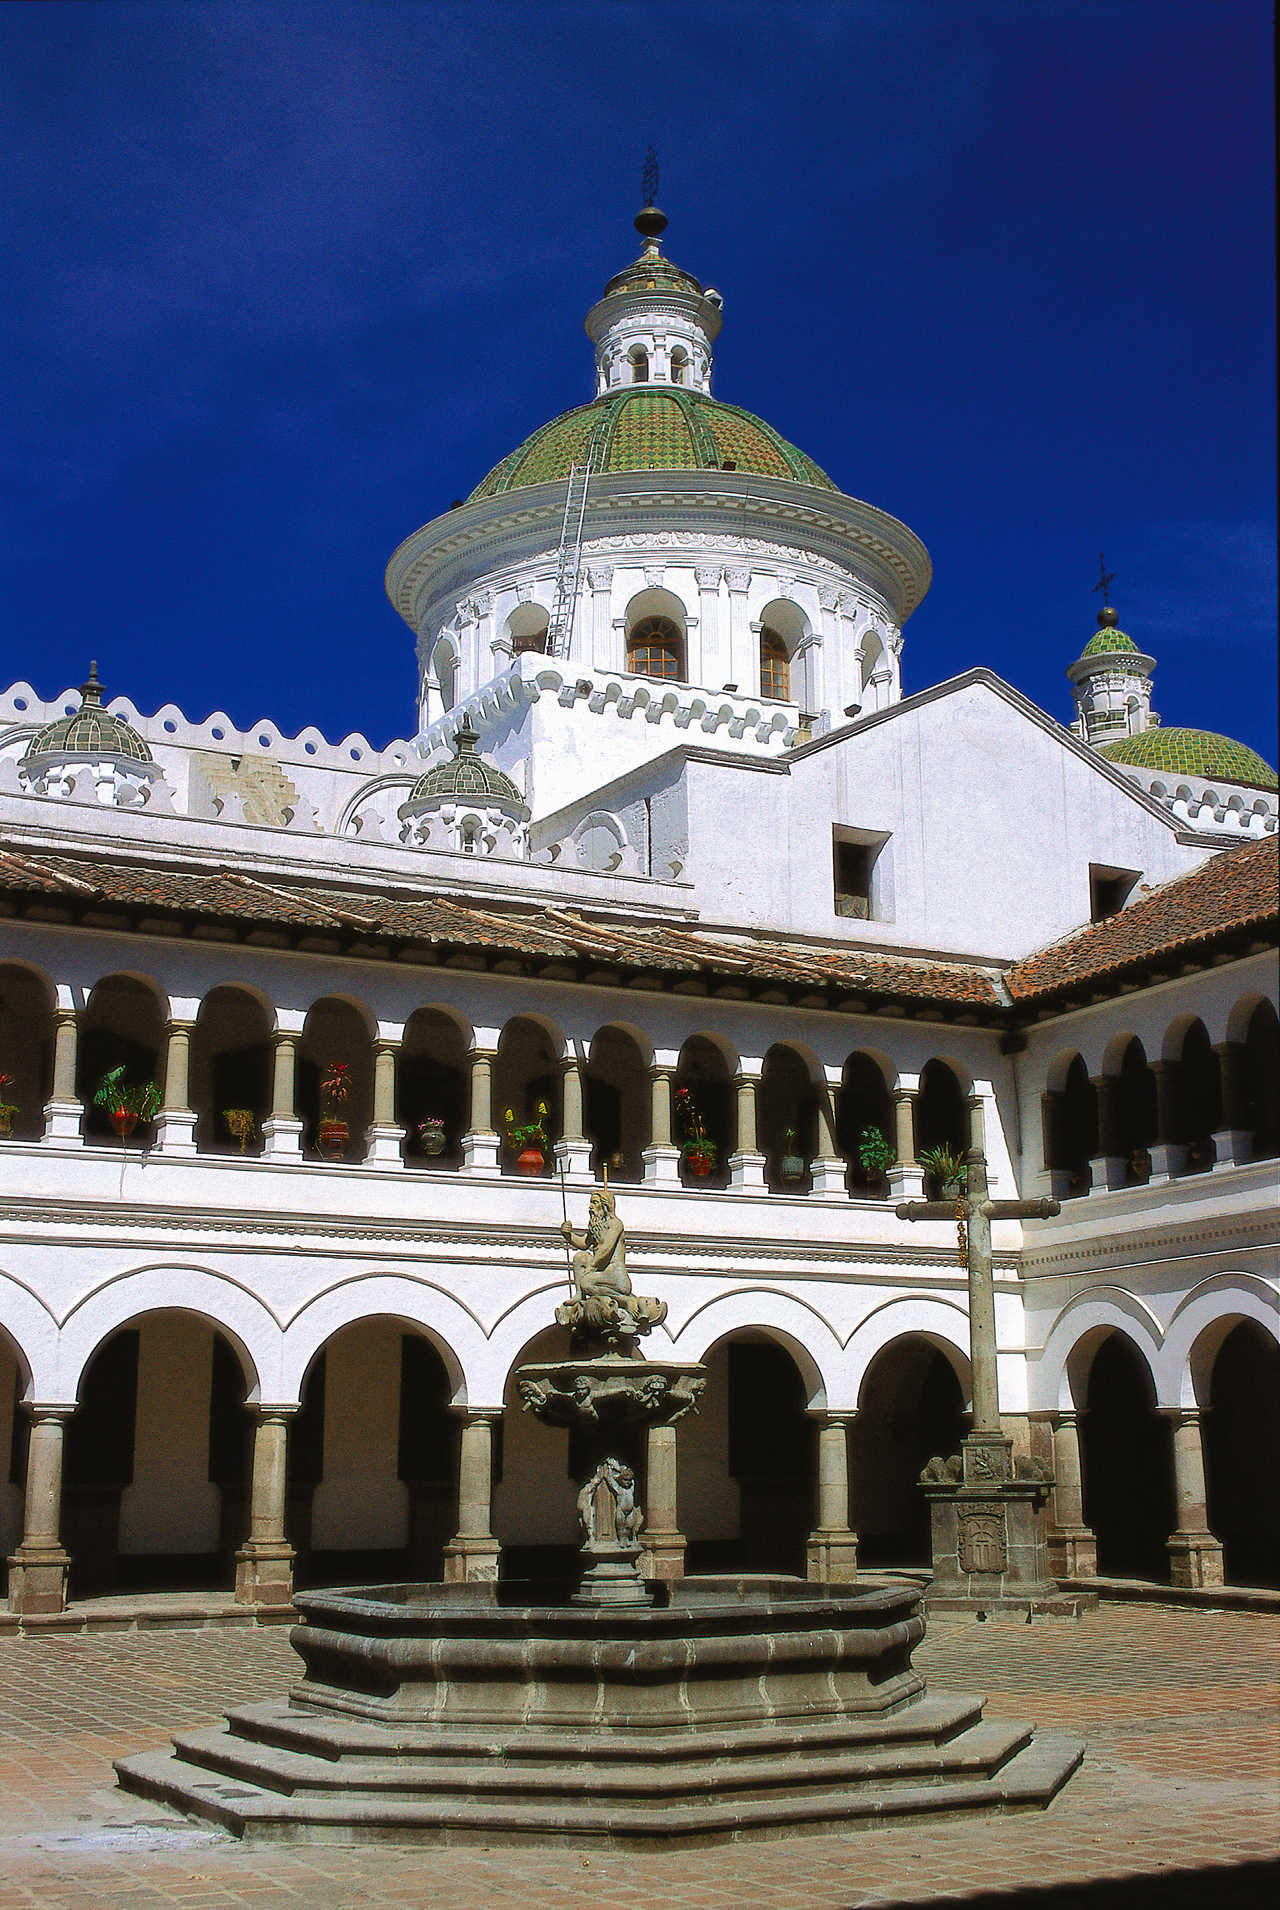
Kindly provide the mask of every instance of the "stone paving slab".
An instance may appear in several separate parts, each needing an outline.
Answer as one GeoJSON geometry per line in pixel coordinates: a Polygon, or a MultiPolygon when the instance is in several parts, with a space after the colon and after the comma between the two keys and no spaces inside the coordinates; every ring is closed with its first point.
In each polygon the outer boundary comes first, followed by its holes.
{"type": "Polygon", "coordinates": [[[1280,1898],[1280,1622],[1270,1615],[1109,1605],[1078,1620],[1012,1625],[936,1619],[916,1659],[935,1689],[986,1690],[989,1715],[1088,1738],[1086,1764],[1047,1812],[934,1826],[902,1826],[643,1856],[532,1850],[251,1848],[123,1795],[110,1782],[112,1757],[167,1745],[171,1732],[216,1722],[225,1707],[279,1696],[297,1666],[283,1630],[157,1630],[0,1638],[0,1910],[287,1910],[450,1905],[450,1910],[648,1910],[671,1901],[688,1910],[861,1910],[861,1906],[964,1902],[970,1910],[1198,1910],[1269,1910],[1280,1898]]]}

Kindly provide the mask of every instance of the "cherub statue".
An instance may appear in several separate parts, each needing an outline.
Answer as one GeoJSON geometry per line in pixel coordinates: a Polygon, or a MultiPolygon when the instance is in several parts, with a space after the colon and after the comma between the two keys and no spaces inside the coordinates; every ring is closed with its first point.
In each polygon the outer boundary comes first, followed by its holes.
{"type": "Polygon", "coordinates": [[[666,1317],[666,1304],[634,1295],[626,1267],[625,1232],[608,1186],[592,1193],[587,1227],[576,1231],[566,1217],[560,1230],[573,1251],[571,1262],[575,1298],[557,1309],[557,1322],[577,1334],[597,1337],[627,1353],[638,1355],[637,1338],[666,1317]]]}

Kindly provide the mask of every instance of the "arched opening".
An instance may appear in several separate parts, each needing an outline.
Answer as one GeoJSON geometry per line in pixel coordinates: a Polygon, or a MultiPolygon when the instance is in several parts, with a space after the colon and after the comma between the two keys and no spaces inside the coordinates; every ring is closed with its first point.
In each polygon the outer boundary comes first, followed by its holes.
{"type": "Polygon", "coordinates": [[[914,1333],[893,1341],[872,1359],[864,1379],[858,1412],[849,1429],[851,1484],[851,1523],[859,1533],[859,1559],[868,1565],[921,1566],[931,1563],[930,1508],[918,1480],[930,1458],[956,1453],[966,1432],[965,1393],[951,1359],[929,1340],[914,1333]]]}
{"type": "MultiPolygon", "coordinates": [[[[514,1375],[522,1365],[563,1360],[569,1355],[569,1334],[563,1329],[551,1326],[523,1347],[507,1378],[502,1419],[494,1425],[494,1460],[493,1531],[501,1547],[501,1575],[505,1578],[569,1584],[576,1578],[580,1540],[575,1497],[586,1476],[583,1442],[566,1429],[547,1425],[523,1410],[514,1375]]],[[[636,1463],[642,1455],[633,1449],[644,1444],[641,1438],[619,1455],[636,1463]]]]}
{"type": "Polygon", "coordinates": [[[495,1122],[501,1124],[507,1137],[502,1163],[504,1173],[526,1172],[529,1166],[527,1150],[531,1143],[543,1154],[543,1171],[551,1171],[553,1144],[562,1131],[559,1041],[554,1045],[544,1025],[530,1017],[514,1017],[502,1030],[494,1071],[495,1122]],[[522,1136],[518,1130],[541,1127],[542,1138],[522,1136]],[[518,1165],[522,1152],[526,1157],[525,1168],[518,1165]]]}
{"type": "Polygon", "coordinates": [[[1055,1192],[1066,1198],[1073,1198],[1088,1194],[1091,1186],[1091,1161],[1098,1153],[1099,1141],[1097,1095],[1083,1059],[1077,1054],[1068,1066],[1062,1091],[1048,1098],[1048,1166],[1063,1178],[1061,1186],[1055,1181],[1055,1192]]]}
{"type": "Polygon", "coordinates": [[[53,1026],[52,1022],[53,994],[47,982],[33,970],[14,964],[0,964],[0,1139],[38,1140],[44,1132],[44,1110],[52,1091],[53,1026]]]}
{"type": "Polygon", "coordinates": [[[8,1557],[15,1551],[22,1538],[27,1454],[30,1422],[20,1406],[28,1385],[29,1371],[20,1351],[4,1331],[0,1329],[0,1557],[8,1557]]]}
{"type": "Polygon", "coordinates": [[[670,376],[672,384],[685,385],[688,379],[689,359],[687,354],[682,347],[674,347],[670,355],[670,376]]]}
{"type": "Polygon", "coordinates": [[[766,1157],[766,1180],[770,1191],[788,1194],[807,1193],[810,1184],[809,1165],[817,1150],[818,1095],[808,1067],[797,1052],[787,1044],[776,1044],[765,1055],[758,1095],[757,1144],[766,1157]]]}
{"type": "Polygon", "coordinates": [[[458,678],[458,655],[456,647],[451,639],[445,638],[438,642],[432,653],[432,664],[442,712],[451,709],[457,700],[458,678]]]}
{"type": "Polygon", "coordinates": [[[1212,1167],[1215,1157],[1214,1133],[1222,1124],[1222,1096],[1220,1066],[1203,1023],[1197,1019],[1186,1031],[1174,1079],[1174,1139],[1185,1147],[1183,1171],[1187,1173],[1205,1172],[1212,1167]]]}
{"type": "Polygon", "coordinates": [[[1280,1348],[1258,1323],[1245,1320],[1230,1328],[1212,1365],[1208,1411],[1202,1420],[1209,1528],[1223,1544],[1225,1573],[1228,1583],[1280,1588],[1280,1496],[1275,1485],[1280,1476],[1280,1348]]]}
{"type": "Polygon", "coordinates": [[[1253,1132],[1253,1154],[1258,1160],[1280,1154],[1280,1021],[1271,1002],[1262,1002],[1254,1010],[1248,1023],[1241,1062],[1241,1096],[1246,1127],[1253,1132]]]}
{"type": "Polygon", "coordinates": [[[402,1150],[406,1161],[418,1167],[457,1168],[461,1162],[461,1140],[469,1119],[469,1066],[467,1037],[452,1017],[443,1011],[425,1008],[414,1011],[405,1027],[397,1072],[396,1118],[406,1132],[402,1150]]]}
{"type": "Polygon", "coordinates": [[[1099,1572],[1105,1576],[1169,1582],[1169,1564],[1166,1542],[1175,1522],[1171,1427],[1156,1409],[1153,1379],[1145,1361],[1124,1334],[1112,1331],[1101,1341],[1089,1368],[1085,1412],[1080,1423],[1085,1522],[1096,1534],[1099,1572]]]}
{"type": "Polygon", "coordinates": [[[549,613],[542,605],[532,602],[518,604],[508,618],[506,628],[514,653],[545,653],[548,647],[549,613]]]}
{"type": "Polygon", "coordinates": [[[304,1380],[301,1409],[289,1436],[290,1538],[298,1553],[294,1577],[300,1585],[373,1583],[409,1579],[437,1580],[442,1576],[444,1548],[456,1530],[459,1421],[449,1407],[454,1390],[444,1358],[427,1336],[400,1319],[384,1315],[359,1320],[335,1333],[313,1359],[304,1380]]]}
{"type": "Polygon", "coordinates": [[[934,1059],[927,1063],[921,1075],[916,1108],[917,1156],[925,1163],[931,1197],[938,1197],[946,1177],[933,1163],[941,1159],[962,1160],[969,1145],[969,1124],[965,1093],[953,1070],[944,1062],[934,1059]]]}
{"type": "Polygon", "coordinates": [[[315,1003],[307,1015],[298,1054],[296,1088],[298,1113],[303,1122],[303,1152],[308,1159],[353,1164],[364,1159],[368,1127],[372,1118],[372,1043],[366,1019],[353,1004],[332,996],[315,1003]]]}
{"type": "Polygon", "coordinates": [[[650,1139],[650,1085],[645,1060],[634,1037],[621,1028],[609,1026],[599,1030],[593,1038],[585,1074],[585,1130],[593,1145],[593,1167],[598,1180],[607,1165],[609,1181],[636,1182],[643,1178],[643,1151],[650,1139]]]}
{"type": "Polygon", "coordinates": [[[627,647],[627,668],[629,672],[658,680],[682,681],[685,675],[683,634],[678,626],[668,617],[653,615],[640,618],[631,630],[627,647]]]}
{"type": "Polygon", "coordinates": [[[1126,1164],[1127,1178],[1131,1184],[1142,1184],[1149,1180],[1151,1169],[1150,1149],[1156,1138],[1157,1124],[1156,1084],[1141,1042],[1135,1038],[1126,1045],[1114,1087],[1116,1129],[1120,1153],[1126,1164]]]}
{"type": "Polygon", "coordinates": [[[806,1387],[796,1362],[786,1348],[761,1331],[741,1331],[715,1345],[704,1358],[709,1377],[700,1413],[686,1416],[677,1429],[680,1525],[687,1537],[686,1568],[690,1573],[735,1571],[804,1574],[806,1540],[812,1527],[815,1428],[806,1411],[806,1387]]]}
{"type": "Polygon", "coordinates": [[[760,665],[760,694],[766,698],[787,702],[791,701],[791,677],[790,652],[786,643],[776,630],[766,627],[761,629],[759,643],[760,665]]]}
{"type": "Polygon", "coordinates": [[[632,347],[628,355],[628,361],[631,371],[631,381],[634,385],[649,381],[650,374],[648,353],[643,346],[637,345],[632,347]]]}
{"type": "Polygon", "coordinates": [[[246,1536],[252,1429],[244,1404],[248,1385],[240,1357],[226,1336],[200,1315],[175,1310],[149,1313],[112,1333],[94,1353],[81,1378],[77,1409],[67,1422],[60,1535],[71,1560],[70,1591],[73,1598],[119,1590],[229,1589],[234,1581],[234,1552],[246,1536]]]}
{"type": "Polygon", "coordinates": [[[681,1176],[686,1187],[725,1188],[729,1181],[729,1158],[735,1147],[736,1131],[733,1086],[725,1058],[716,1044],[705,1036],[697,1035],[688,1038],[681,1050],[674,1081],[673,1105],[676,1142],[681,1148],[681,1176]]]}
{"type": "Polygon", "coordinates": [[[230,984],[215,987],[202,1001],[190,1043],[190,1098],[197,1115],[195,1134],[197,1149],[200,1153],[261,1155],[263,1147],[263,1125],[271,1111],[272,1077],[271,1016],[260,1000],[249,991],[230,984]]]}
{"type": "MultiPolygon", "coordinates": [[[[106,977],[95,986],[81,1020],[77,1050],[76,1092],[85,1109],[82,1131],[86,1140],[110,1141],[116,1138],[108,1107],[94,1100],[107,1075],[122,1067],[124,1083],[139,1090],[150,1083],[162,1090],[167,1011],[150,986],[126,974],[106,977]]],[[[154,1136],[153,1120],[141,1120],[132,1134],[133,1145],[147,1145],[154,1136]]]]}
{"type": "Polygon", "coordinates": [[[893,1153],[894,1129],[890,1096],[882,1069],[871,1056],[858,1052],[850,1054],[844,1063],[837,1107],[837,1145],[849,1164],[847,1183],[851,1192],[859,1197],[883,1198],[888,1194],[887,1159],[893,1153]]]}

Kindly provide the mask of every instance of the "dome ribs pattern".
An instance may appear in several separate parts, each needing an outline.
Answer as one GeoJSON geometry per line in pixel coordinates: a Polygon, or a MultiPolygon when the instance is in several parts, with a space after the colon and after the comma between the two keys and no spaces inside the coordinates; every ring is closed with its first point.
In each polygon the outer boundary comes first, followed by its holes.
{"type": "Polygon", "coordinates": [[[1277,789],[1277,773],[1252,749],[1225,736],[1197,729],[1160,726],[1098,745],[1098,753],[1113,762],[1195,777],[1277,789]]]}

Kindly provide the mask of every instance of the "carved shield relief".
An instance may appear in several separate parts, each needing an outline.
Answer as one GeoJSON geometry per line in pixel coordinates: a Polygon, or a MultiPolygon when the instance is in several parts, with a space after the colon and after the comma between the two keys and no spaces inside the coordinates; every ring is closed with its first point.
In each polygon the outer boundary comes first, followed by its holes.
{"type": "Polygon", "coordinates": [[[989,1508],[960,1508],[958,1512],[958,1561],[961,1572],[1002,1573],[1007,1570],[1008,1560],[1005,1523],[1002,1511],[989,1508]]]}

